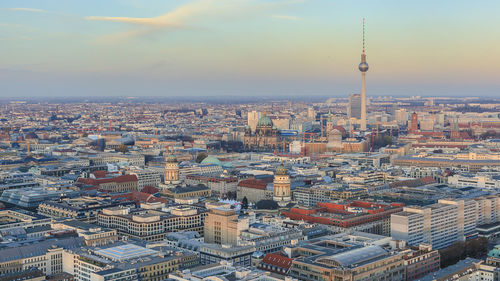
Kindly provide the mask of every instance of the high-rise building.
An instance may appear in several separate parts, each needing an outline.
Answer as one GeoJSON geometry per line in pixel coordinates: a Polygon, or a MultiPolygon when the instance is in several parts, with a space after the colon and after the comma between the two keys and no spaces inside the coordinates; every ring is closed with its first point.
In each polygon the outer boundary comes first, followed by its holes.
{"type": "Polygon", "coordinates": [[[408,117],[408,113],[406,109],[397,109],[395,113],[395,120],[397,121],[398,125],[402,125],[406,126],[407,125],[408,117]]]}
{"type": "Polygon", "coordinates": [[[500,198],[497,194],[493,196],[482,197],[471,199],[460,199],[440,200],[435,204],[422,207],[405,207],[403,212],[397,213],[391,215],[391,237],[395,239],[407,241],[409,245],[429,244],[436,249],[440,249],[451,245],[459,241],[464,241],[477,235],[477,225],[496,223],[500,221],[500,217],[497,215],[500,210],[500,198]]]}
{"type": "Polygon", "coordinates": [[[289,171],[282,165],[277,168],[275,173],[273,185],[273,200],[277,202],[280,206],[284,206],[288,204],[291,200],[290,183],[289,171]]]}
{"type": "Polygon", "coordinates": [[[365,21],[363,18],[363,48],[361,58],[361,62],[358,67],[362,74],[362,78],[361,99],[361,130],[366,130],[367,126],[366,124],[367,120],[366,113],[366,89],[365,80],[366,72],[368,71],[369,67],[366,61],[365,46],[365,21]]]}
{"type": "Polygon", "coordinates": [[[418,130],[418,114],[415,112],[413,112],[411,116],[410,126],[409,133],[415,134],[418,130]]]}
{"type": "Polygon", "coordinates": [[[248,126],[250,126],[251,130],[254,131],[255,131],[258,122],[261,117],[261,112],[255,111],[248,112],[247,121],[248,126]]]}
{"type": "Polygon", "coordinates": [[[458,117],[451,121],[451,129],[450,138],[453,140],[459,139],[460,137],[460,133],[458,123],[458,117]]]}
{"type": "Polygon", "coordinates": [[[350,94],[349,96],[348,113],[348,117],[351,118],[361,119],[361,106],[362,108],[361,95],[359,94],[350,94]]]}
{"type": "Polygon", "coordinates": [[[238,216],[233,209],[218,208],[214,209],[211,209],[204,221],[204,243],[211,243],[236,246],[238,241],[238,238],[241,232],[248,229],[249,225],[248,219],[239,219],[238,216]]]}
{"type": "Polygon", "coordinates": [[[316,112],[313,107],[309,107],[307,112],[307,116],[308,120],[313,121],[317,120],[316,119],[316,112]]]}

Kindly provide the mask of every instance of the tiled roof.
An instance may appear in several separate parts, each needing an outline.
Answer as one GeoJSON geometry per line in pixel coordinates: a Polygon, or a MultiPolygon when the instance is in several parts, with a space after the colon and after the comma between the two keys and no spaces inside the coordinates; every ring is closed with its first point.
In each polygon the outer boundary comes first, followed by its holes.
{"type": "Polygon", "coordinates": [[[266,189],[267,184],[265,181],[261,180],[251,179],[246,179],[248,180],[243,180],[237,184],[239,185],[237,186],[252,188],[264,190],[266,189]]]}
{"type": "Polygon", "coordinates": [[[266,255],[260,264],[265,265],[269,265],[285,269],[287,272],[290,267],[291,267],[293,259],[277,254],[266,254],[266,255]]]}

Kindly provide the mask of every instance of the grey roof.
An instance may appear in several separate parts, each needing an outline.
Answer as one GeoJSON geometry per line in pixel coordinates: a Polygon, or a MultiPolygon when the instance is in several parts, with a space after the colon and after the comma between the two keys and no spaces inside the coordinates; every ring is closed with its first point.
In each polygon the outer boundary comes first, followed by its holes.
{"type": "Polygon", "coordinates": [[[480,262],[480,260],[471,258],[467,258],[463,260],[462,260],[455,264],[439,270],[435,272],[429,274],[418,280],[425,281],[431,281],[436,280],[441,278],[450,277],[455,274],[457,274],[462,271],[473,266],[475,264],[479,262],[480,262]]]}
{"type": "Polygon", "coordinates": [[[58,247],[62,247],[66,249],[79,248],[85,245],[84,244],[83,238],[69,237],[71,238],[53,239],[46,240],[38,243],[22,246],[15,248],[8,248],[0,250],[0,262],[3,262],[42,255],[46,253],[48,249],[52,248],[53,246],[58,247]]]}
{"type": "Polygon", "coordinates": [[[370,246],[359,248],[334,255],[329,257],[324,257],[320,259],[325,260],[332,260],[343,266],[349,267],[358,265],[375,259],[381,257],[387,256],[388,252],[379,246],[372,245],[374,246],[370,246]]]}

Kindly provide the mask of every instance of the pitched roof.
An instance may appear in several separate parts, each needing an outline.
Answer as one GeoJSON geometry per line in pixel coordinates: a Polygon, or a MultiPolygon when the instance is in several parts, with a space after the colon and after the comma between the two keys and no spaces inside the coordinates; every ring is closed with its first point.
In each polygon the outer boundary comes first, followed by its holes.
{"type": "Polygon", "coordinates": [[[148,186],[146,186],[140,191],[142,192],[150,194],[154,194],[159,192],[159,189],[152,186],[146,185],[148,186]]]}
{"type": "Polygon", "coordinates": [[[266,182],[262,180],[250,179],[245,179],[247,180],[243,180],[238,183],[238,186],[252,188],[264,190],[266,189],[267,184],[266,182]]]}
{"type": "Polygon", "coordinates": [[[266,254],[259,266],[261,268],[271,271],[281,273],[287,273],[292,264],[293,259],[277,254],[269,253],[271,254],[266,254]]]}

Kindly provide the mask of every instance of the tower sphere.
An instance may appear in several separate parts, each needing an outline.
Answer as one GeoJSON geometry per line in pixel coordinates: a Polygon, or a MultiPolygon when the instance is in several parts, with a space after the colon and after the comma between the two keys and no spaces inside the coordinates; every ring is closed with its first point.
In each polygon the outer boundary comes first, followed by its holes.
{"type": "Polygon", "coordinates": [[[366,62],[362,62],[358,65],[360,66],[358,67],[361,72],[367,72],[369,68],[369,66],[366,62]]]}

